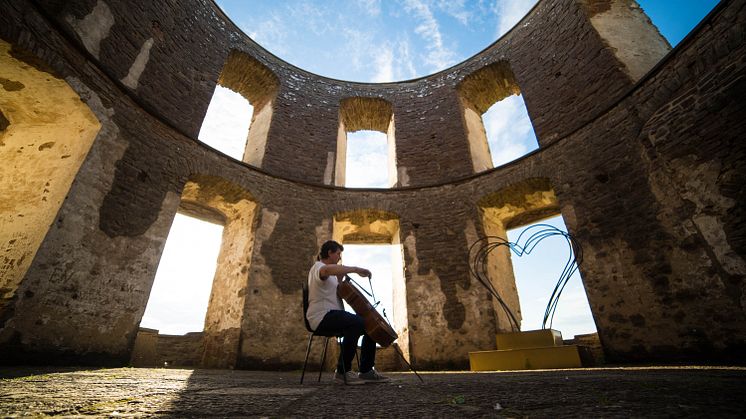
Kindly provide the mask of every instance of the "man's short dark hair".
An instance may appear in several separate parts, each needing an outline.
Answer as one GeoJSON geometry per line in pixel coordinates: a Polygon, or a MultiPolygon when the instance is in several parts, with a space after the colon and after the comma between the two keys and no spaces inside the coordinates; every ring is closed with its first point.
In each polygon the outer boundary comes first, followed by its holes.
{"type": "Polygon", "coordinates": [[[329,240],[324,243],[321,248],[318,258],[319,260],[328,258],[330,253],[333,253],[339,250],[345,251],[344,250],[343,246],[339,243],[333,240],[329,240]]]}

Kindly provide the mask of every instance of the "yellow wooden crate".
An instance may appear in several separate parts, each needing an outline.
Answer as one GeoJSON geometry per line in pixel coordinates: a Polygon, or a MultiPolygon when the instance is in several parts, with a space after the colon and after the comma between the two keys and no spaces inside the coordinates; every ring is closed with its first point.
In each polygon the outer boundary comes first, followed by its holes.
{"type": "Polygon", "coordinates": [[[520,332],[502,333],[496,335],[496,349],[500,350],[513,349],[535,348],[557,346],[563,346],[562,333],[553,329],[542,329],[540,330],[524,331],[520,332]]]}
{"type": "Polygon", "coordinates": [[[535,369],[546,369],[577,368],[582,366],[577,345],[568,345],[537,348],[485,351],[469,352],[470,366],[472,371],[526,370],[535,369]]]}

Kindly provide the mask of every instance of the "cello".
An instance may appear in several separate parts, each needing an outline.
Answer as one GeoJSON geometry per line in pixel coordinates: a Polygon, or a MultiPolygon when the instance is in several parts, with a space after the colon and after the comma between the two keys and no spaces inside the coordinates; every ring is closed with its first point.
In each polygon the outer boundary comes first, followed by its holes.
{"type": "Polygon", "coordinates": [[[348,303],[357,314],[364,318],[364,327],[366,332],[376,343],[382,347],[389,347],[399,336],[388,323],[366,298],[358,288],[354,285],[352,279],[345,274],[345,278],[338,284],[337,291],[337,295],[348,303]]]}

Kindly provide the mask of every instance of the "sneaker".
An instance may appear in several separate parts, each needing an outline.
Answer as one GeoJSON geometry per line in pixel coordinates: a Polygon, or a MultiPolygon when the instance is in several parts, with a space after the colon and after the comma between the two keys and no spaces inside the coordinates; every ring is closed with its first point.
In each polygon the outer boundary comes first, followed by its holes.
{"type": "Polygon", "coordinates": [[[385,382],[390,380],[390,378],[382,375],[374,368],[369,371],[364,373],[359,373],[358,378],[364,382],[385,382]]]}
{"type": "Polygon", "coordinates": [[[335,376],[334,378],[335,382],[339,384],[356,385],[365,384],[365,381],[361,380],[358,375],[351,371],[349,371],[344,374],[339,373],[335,371],[335,376]]]}

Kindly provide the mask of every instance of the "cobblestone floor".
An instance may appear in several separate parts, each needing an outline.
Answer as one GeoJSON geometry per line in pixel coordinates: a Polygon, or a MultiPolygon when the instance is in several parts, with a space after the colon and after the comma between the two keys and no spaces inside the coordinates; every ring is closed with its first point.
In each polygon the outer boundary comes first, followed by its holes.
{"type": "Polygon", "coordinates": [[[411,373],[391,373],[392,382],[348,387],[332,383],[330,374],[325,374],[320,384],[315,382],[316,374],[307,375],[306,384],[299,385],[300,372],[279,372],[166,369],[51,369],[18,367],[0,368],[0,417],[60,415],[209,417],[256,416],[284,417],[288,416],[467,417],[742,417],[746,414],[746,368],[729,367],[619,368],[482,373],[423,373],[424,384],[411,373]]]}

